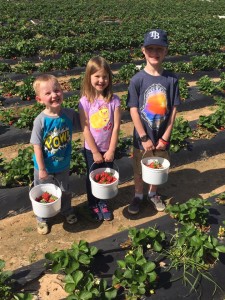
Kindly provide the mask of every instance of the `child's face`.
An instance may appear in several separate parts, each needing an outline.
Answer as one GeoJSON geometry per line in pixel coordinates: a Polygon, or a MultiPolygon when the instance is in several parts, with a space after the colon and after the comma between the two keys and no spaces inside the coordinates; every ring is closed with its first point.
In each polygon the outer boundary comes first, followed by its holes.
{"type": "Polygon", "coordinates": [[[102,95],[105,89],[108,87],[109,83],[109,76],[105,70],[103,69],[101,69],[91,75],[91,84],[96,91],[97,93],[97,95],[102,95]]]}
{"type": "Polygon", "coordinates": [[[36,96],[36,100],[42,104],[44,104],[46,107],[47,108],[55,109],[61,106],[61,105],[63,101],[63,92],[58,82],[52,81],[54,80],[51,80],[43,82],[40,83],[38,95],[36,96]]]}
{"type": "Polygon", "coordinates": [[[161,64],[163,61],[167,53],[167,48],[162,46],[154,45],[150,45],[145,47],[144,48],[143,46],[142,51],[145,56],[146,60],[149,64],[153,66],[157,66],[161,64]]]}

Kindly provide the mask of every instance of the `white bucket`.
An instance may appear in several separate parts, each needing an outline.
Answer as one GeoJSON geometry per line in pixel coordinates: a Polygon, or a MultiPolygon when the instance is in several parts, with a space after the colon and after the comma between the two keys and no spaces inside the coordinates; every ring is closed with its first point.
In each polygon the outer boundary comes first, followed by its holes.
{"type": "Polygon", "coordinates": [[[89,178],[91,182],[91,185],[92,193],[96,198],[101,199],[110,199],[116,196],[118,192],[119,173],[115,170],[107,167],[108,168],[99,168],[94,170],[89,174],[89,178]],[[112,174],[116,179],[117,180],[109,184],[101,184],[95,181],[94,178],[96,174],[102,173],[103,172],[107,172],[112,174]]]}
{"type": "Polygon", "coordinates": [[[60,188],[54,184],[50,183],[45,183],[47,184],[42,184],[35,186],[30,190],[29,195],[35,215],[41,218],[47,218],[55,216],[60,211],[61,207],[61,200],[62,192],[60,188]],[[41,196],[44,192],[47,192],[58,198],[54,202],[48,203],[41,203],[35,200],[36,198],[41,196]]]}
{"type": "Polygon", "coordinates": [[[142,177],[143,181],[149,184],[156,185],[160,185],[166,182],[167,182],[170,163],[167,159],[160,157],[146,157],[141,160],[142,172],[142,177]],[[163,168],[159,169],[155,169],[147,167],[151,162],[155,161],[156,160],[161,164],[163,168]]]}

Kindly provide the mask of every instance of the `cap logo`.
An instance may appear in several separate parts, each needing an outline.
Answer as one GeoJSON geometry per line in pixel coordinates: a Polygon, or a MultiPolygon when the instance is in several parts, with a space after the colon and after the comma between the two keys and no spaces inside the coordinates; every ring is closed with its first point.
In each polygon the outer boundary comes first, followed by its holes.
{"type": "Polygon", "coordinates": [[[155,39],[159,39],[160,37],[159,33],[156,31],[152,31],[149,33],[152,38],[155,39]]]}

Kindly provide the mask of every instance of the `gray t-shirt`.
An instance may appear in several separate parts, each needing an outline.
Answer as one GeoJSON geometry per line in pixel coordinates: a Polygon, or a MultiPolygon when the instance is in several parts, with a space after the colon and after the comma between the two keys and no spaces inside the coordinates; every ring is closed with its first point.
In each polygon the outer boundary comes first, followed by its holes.
{"type": "MultiPolygon", "coordinates": [[[[79,117],[77,112],[70,108],[62,108],[59,116],[54,117],[46,115],[43,111],[38,115],[34,121],[34,124],[31,136],[30,143],[42,146],[43,155],[46,169],[48,173],[54,173],[61,172],[67,169],[69,169],[70,165],[71,154],[72,148],[71,144],[72,140],[72,134],[73,128],[76,128],[78,123],[79,117]]],[[[38,166],[35,155],[33,156],[34,164],[34,168],[38,170],[38,166]]]]}
{"type": "MultiPolygon", "coordinates": [[[[176,76],[172,73],[168,71],[164,70],[160,76],[153,76],[149,74],[144,70],[142,70],[132,77],[129,85],[128,92],[127,106],[130,108],[133,107],[137,107],[139,112],[140,118],[146,133],[150,138],[155,145],[160,137],[161,138],[164,133],[173,107],[180,104],[180,97],[179,93],[178,80],[176,76]]],[[[133,142],[135,147],[139,149],[143,149],[142,143],[139,139],[139,135],[134,127],[134,131],[133,142]]]]}

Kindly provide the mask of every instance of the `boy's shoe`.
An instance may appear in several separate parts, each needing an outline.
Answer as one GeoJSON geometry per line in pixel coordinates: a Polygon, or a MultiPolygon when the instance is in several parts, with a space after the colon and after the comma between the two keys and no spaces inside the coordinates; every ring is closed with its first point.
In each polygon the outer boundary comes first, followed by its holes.
{"type": "Polygon", "coordinates": [[[150,197],[148,195],[148,201],[152,203],[155,209],[160,212],[165,210],[165,205],[162,200],[160,196],[156,194],[154,196],[150,197]]]}
{"type": "Polygon", "coordinates": [[[100,212],[100,208],[96,205],[95,206],[91,206],[89,207],[91,214],[91,215],[94,219],[98,221],[102,221],[103,220],[103,216],[101,210],[100,212]]]}
{"type": "Polygon", "coordinates": [[[140,205],[142,201],[139,197],[134,197],[129,206],[128,207],[128,211],[129,213],[134,215],[139,213],[140,209],[140,205]]]}
{"type": "Polygon", "coordinates": [[[66,217],[66,222],[71,225],[76,223],[78,221],[77,217],[75,213],[72,213],[67,216],[66,217]]]}
{"type": "Polygon", "coordinates": [[[39,234],[44,235],[48,234],[49,230],[49,227],[47,223],[46,222],[42,222],[38,221],[37,224],[37,230],[39,234]]]}
{"type": "Polygon", "coordinates": [[[103,218],[105,221],[109,221],[112,220],[113,216],[111,211],[109,209],[107,205],[106,201],[101,201],[103,200],[99,201],[98,206],[102,214],[103,218]]]}

